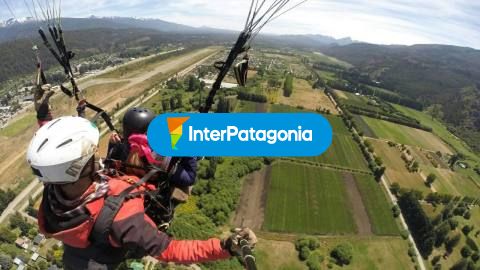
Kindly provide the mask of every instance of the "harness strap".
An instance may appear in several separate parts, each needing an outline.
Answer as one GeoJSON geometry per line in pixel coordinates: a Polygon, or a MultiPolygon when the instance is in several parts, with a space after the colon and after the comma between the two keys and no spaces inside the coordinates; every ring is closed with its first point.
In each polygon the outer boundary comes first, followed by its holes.
{"type": "Polygon", "coordinates": [[[109,196],[105,198],[104,206],[102,208],[95,222],[94,226],[90,235],[90,240],[97,245],[108,246],[110,245],[109,238],[111,231],[113,222],[115,217],[118,213],[125,200],[129,196],[132,191],[140,186],[151,178],[151,177],[159,171],[156,170],[151,170],[136,183],[128,187],[124,190],[118,195],[114,196],[109,196]]]}

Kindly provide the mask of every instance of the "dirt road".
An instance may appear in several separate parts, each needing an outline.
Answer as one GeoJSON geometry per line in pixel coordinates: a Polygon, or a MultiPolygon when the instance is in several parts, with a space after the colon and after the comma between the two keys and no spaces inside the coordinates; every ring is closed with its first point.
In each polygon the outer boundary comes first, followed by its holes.
{"type": "Polygon", "coordinates": [[[358,235],[362,236],[366,236],[373,235],[370,220],[368,215],[360,193],[353,175],[349,173],[342,173],[342,176],[345,182],[346,189],[350,204],[353,213],[353,217],[355,221],[358,232],[358,235]]]}
{"type": "Polygon", "coordinates": [[[256,171],[246,178],[243,184],[243,190],[233,222],[236,227],[246,226],[254,230],[260,230],[264,221],[264,213],[266,205],[271,169],[270,165],[260,171],[256,171]]]}

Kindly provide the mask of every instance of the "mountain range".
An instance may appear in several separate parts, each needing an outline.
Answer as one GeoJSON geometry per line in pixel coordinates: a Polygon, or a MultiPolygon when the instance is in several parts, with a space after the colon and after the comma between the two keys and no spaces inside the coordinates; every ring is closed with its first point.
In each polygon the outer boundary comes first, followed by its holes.
{"type": "MultiPolygon", "coordinates": [[[[337,39],[321,35],[262,35],[257,38],[259,43],[279,48],[292,47],[310,51],[320,51],[325,54],[350,63],[363,74],[367,75],[373,80],[380,82],[382,87],[392,90],[419,101],[427,107],[436,103],[442,107],[440,118],[449,123],[453,131],[472,145],[475,150],[480,151],[480,73],[480,50],[455,46],[437,45],[392,46],[369,44],[354,41],[350,38],[337,39]]],[[[99,53],[110,53],[135,47],[154,47],[161,43],[206,44],[218,44],[233,43],[236,35],[234,31],[202,27],[198,28],[169,22],[157,19],[141,19],[117,17],[107,18],[92,17],[88,18],[63,18],[62,23],[69,45],[78,55],[77,59],[99,53]]],[[[0,83],[16,75],[25,75],[32,72],[32,60],[30,54],[31,43],[28,39],[39,41],[37,23],[28,18],[17,21],[8,19],[0,29],[0,63],[0,83]]],[[[55,65],[55,61],[49,57],[47,52],[43,52],[47,65],[55,65]]]]}
{"type": "MultiPolygon", "coordinates": [[[[62,26],[65,31],[73,31],[93,29],[101,28],[114,29],[147,29],[170,33],[199,34],[234,34],[236,31],[206,27],[194,27],[165,21],[158,19],[144,19],[121,17],[98,17],[92,16],[88,18],[62,18],[62,26]]],[[[10,19],[0,24],[0,43],[10,41],[26,38],[37,37],[38,24],[31,18],[24,18],[18,20],[10,19]]],[[[344,45],[354,43],[350,38],[338,39],[321,35],[265,35],[270,39],[286,45],[311,46],[312,44],[319,45],[344,45]]]]}

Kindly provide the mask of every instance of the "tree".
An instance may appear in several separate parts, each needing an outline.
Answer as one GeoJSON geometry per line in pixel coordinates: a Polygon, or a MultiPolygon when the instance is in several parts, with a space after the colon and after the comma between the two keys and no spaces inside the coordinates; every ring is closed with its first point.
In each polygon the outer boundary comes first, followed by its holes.
{"type": "Polygon", "coordinates": [[[28,235],[29,230],[34,226],[32,225],[26,221],[26,219],[18,212],[17,212],[11,216],[9,222],[10,220],[10,227],[11,229],[18,228],[21,230],[21,234],[24,236],[28,235]]]}
{"type": "Polygon", "coordinates": [[[192,92],[196,91],[196,90],[200,89],[200,80],[195,77],[196,76],[191,75],[188,79],[188,84],[187,91],[192,92]]]}
{"type": "Polygon", "coordinates": [[[399,194],[400,188],[401,190],[399,183],[395,182],[396,183],[391,184],[390,189],[392,193],[396,196],[400,195],[399,194]]]}
{"type": "Polygon", "coordinates": [[[39,259],[35,264],[34,268],[35,267],[38,270],[47,270],[49,266],[47,262],[45,260],[41,259],[39,259]]]}
{"type": "Polygon", "coordinates": [[[13,266],[12,259],[7,255],[3,253],[0,253],[0,269],[9,269],[13,266]]]}
{"type": "Polygon", "coordinates": [[[393,216],[396,218],[400,216],[400,212],[401,213],[399,208],[398,205],[396,205],[392,207],[393,216]]]}
{"type": "Polygon", "coordinates": [[[9,243],[13,243],[16,239],[17,237],[13,231],[6,227],[2,226],[1,228],[0,226],[0,241],[2,242],[9,243]]]}
{"type": "Polygon", "coordinates": [[[455,164],[459,161],[464,159],[464,158],[463,154],[459,153],[457,154],[455,154],[451,156],[448,162],[451,169],[453,172],[455,164]]]}
{"type": "Polygon", "coordinates": [[[465,246],[461,249],[461,253],[462,257],[467,258],[471,256],[472,255],[472,251],[470,247],[466,245],[467,246],[465,246]]]}
{"type": "Polygon", "coordinates": [[[462,233],[463,231],[464,235],[468,236],[468,234],[475,228],[472,226],[466,225],[462,228],[462,233]]]}
{"type": "Polygon", "coordinates": [[[337,264],[341,266],[350,264],[353,258],[353,248],[351,244],[349,243],[344,243],[337,245],[331,252],[331,257],[335,259],[337,264]]]}
{"type": "Polygon", "coordinates": [[[431,223],[430,218],[426,215],[417,199],[416,194],[412,192],[408,192],[401,195],[398,202],[413,237],[416,243],[421,254],[424,258],[428,258],[432,251],[435,241],[435,237],[433,225],[431,223]]]}
{"type": "Polygon", "coordinates": [[[458,227],[459,223],[458,221],[452,218],[451,218],[448,220],[451,230],[455,230],[458,227]]]}
{"type": "Polygon", "coordinates": [[[305,246],[303,247],[302,247],[299,253],[299,259],[303,261],[307,259],[308,259],[308,256],[309,258],[311,252],[309,248],[307,247],[309,246],[305,246]]]}
{"type": "Polygon", "coordinates": [[[448,252],[451,253],[453,250],[458,244],[460,242],[461,236],[460,234],[456,234],[456,235],[448,239],[445,243],[445,247],[448,252]]]}
{"type": "Polygon", "coordinates": [[[469,261],[468,259],[462,258],[449,269],[452,270],[466,270],[468,269],[469,261]]]}
{"type": "Polygon", "coordinates": [[[426,183],[429,187],[430,186],[433,184],[436,179],[436,175],[432,173],[431,173],[427,176],[426,183]]]}
{"type": "Polygon", "coordinates": [[[473,262],[477,262],[480,258],[480,256],[479,252],[474,252],[471,256],[471,258],[473,262]]]}
{"type": "Polygon", "coordinates": [[[419,167],[419,163],[416,161],[414,161],[411,166],[411,171],[413,172],[417,172],[419,167]]]}
{"type": "Polygon", "coordinates": [[[440,247],[446,241],[448,234],[450,231],[450,227],[448,223],[443,223],[442,225],[438,227],[435,231],[435,247],[440,247]]]}
{"type": "Polygon", "coordinates": [[[439,120],[443,119],[443,106],[440,104],[434,104],[432,105],[426,109],[427,113],[431,115],[433,121],[434,118],[441,119],[439,120]]]}
{"type": "Polygon", "coordinates": [[[324,260],[324,256],[321,254],[319,250],[317,250],[312,252],[311,253],[306,262],[307,266],[309,269],[310,270],[320,270],[321,268],[321,264],[324,260]]]}
{"type": "Polygon", "coordinates": [[[284,86],[284,96],[286,97],[290,97],[292,95],[293,91],[293,75],[289,73],[286,77],[285,79],[284,86]]]}

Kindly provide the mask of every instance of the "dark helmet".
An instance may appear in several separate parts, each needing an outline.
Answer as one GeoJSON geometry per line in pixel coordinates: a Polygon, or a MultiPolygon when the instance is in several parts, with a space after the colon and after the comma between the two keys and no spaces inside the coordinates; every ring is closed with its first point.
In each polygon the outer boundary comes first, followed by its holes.
{"type": "Polygon", "coordinates": [[[132,134],[136,133],[141,134],[145,134],[151,121],[155,118],[155,114],[148,109],[144,108],[130,108],[125,114],[123,118],[123,133],[126,140],[132,134]]]}

